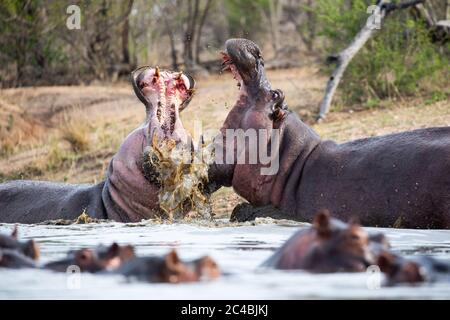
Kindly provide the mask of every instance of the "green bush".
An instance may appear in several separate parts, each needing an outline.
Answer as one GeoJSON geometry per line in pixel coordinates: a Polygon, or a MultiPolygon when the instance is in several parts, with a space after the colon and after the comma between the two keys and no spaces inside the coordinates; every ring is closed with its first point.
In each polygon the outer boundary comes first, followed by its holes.
{"type": "MultiPolygon", "coordinates": [[[[396,98],[410,96],[449,96],[449,58],[439,46],[432,43],[427,27],[420,19],[416,19],[411,15],[409,10],[400,10],[392,13],[386,18],[380,30],[366,44],[350,63],[344,75],[339,87],[343,103],[350,104],[358,103],[370,107],[372,101],[389,98],[396,98]]],[[[321,28],[320,34],[324,39],[326,54],[335,54],[348,46],[354,37],[366,22],[368,16],[367,9],[375,1],[361,0],[348,1],[342,0],[318,0],[314,9],[321,28]]]]}

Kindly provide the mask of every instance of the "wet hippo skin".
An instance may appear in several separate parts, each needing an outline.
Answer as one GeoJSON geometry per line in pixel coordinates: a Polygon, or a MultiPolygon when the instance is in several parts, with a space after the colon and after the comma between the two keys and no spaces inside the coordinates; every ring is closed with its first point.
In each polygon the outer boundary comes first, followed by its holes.
{"type": "MultiPolygon", "coordinates": [[[[257,45],[247,39],[230,39],[225,44],[224,63],[225,69],[230,69],[240,88],[240,93],[236,104],[230,111],[221,129],[222,135],[229,129],[264,129],[270,132],[278,128],[280,133],[279,156],[279,169],[275,174],[262,175],[260,169],[267,166],[260,163],[254,164],[213,164],[210,169],[210,180],[215,190],[221,185],[233,187],[235,191],[256,208],[253,216],[245,206],[244,216],[254,218],[259,215],[270,216],[267,207],[274,206],[274,217],[310,222],[317,210],[328,209],[339,219],[347,220],[356,215],[364,226],[418,228],[450,228],[450,127],[429,128],[358,140],[341,144],[323,140],[294,113],[287,109],[282,91],[273,89],[265,74],[264,63],[261,52],[257,45]]],[[[258,136],[258,145],[272,145],[268,138],[264,141],[258,136]]],[[[235,212],[233,219],[239,220],[239,212],[235,212]]],[[[232,151],[224,149],[223,153],[232,151]]]]}

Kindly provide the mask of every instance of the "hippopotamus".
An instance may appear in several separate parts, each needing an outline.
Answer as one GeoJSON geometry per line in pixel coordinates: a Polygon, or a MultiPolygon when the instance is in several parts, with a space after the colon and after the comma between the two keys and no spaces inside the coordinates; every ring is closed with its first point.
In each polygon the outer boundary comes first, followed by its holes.
{"type": "Polygon", "coordinates": [[[42,268],[60,272],[67,272],[68,268],[75,265],[79,267],[80,272],[87,272],[102,275],[122,275],[128,278],[148,282],[157,282],[174,283],[193,282],[216,279],[220,276],[221,272],[214,260],[207,256],[186,262],[181,261],[176,251],[172,249],[167,255],[155,256],[136,257],[132,246],[121,246],[115,243],[107,247],[101,246],[93,249],[84,248],[69,252],[66,258],[45,264],[42,268]]]}
{"type": "Polygon", "coordinates": [[[12,235],[8,235],[0,234],[0,267],[11,268],[36,268],[36,262],[39,258],[40,254],[40,251],[38,246],[34,240],[22,241],[18,241],[18,230],[16,225],[11,234],[12,235]]]}
{"type": "Polygon", "coordinates": [[[384,285],[391,286],[402,284],[417,284],[427,282],[450,281],[450,266],[448,262],[438,260],[430,256],[405,257],[393,252],[386,236],[382,233],[368,232],[354,219],[347,223],[332,217],[328,210],[321,210],[315,215],[311,227],[300,230],[293,235],[263,263],[262,267],[284,270],[303,270],[313,273],[358,272],[367,272],[371,266],[378,266],[379,270],[385,274],[384,285]]]}
{"type": "Polygon", "coordinates": [[[230,186],[254,207],[272,206],[277,217],[301,221],[311,221],[316,211],[323,209],[331,210],[336,218],[346,220],[356,215],[364,226],[416,228],[450,228],[450,127],[436,127],[356,140],[340,144],[327,140],[322,140],[316,132],[302,121],[296,113],[288,110],[282,90],[273,89],[265,73],[263,56],[258,46],[252,41],[245,39],[231,39],[226,41],[223,62],[225,69],[229,69],[240,87],[238,100],[227,116],[221,128],[220,143],[216,143],[224,160],[212,164],[210,170],[210,182],[215,190],[221,186],[230,186]],[[228,136],[229,132],[240,131],[253,141],[246,140],[245,149],[238,150],[236,136],[228,136]],[[253,155],[248,151],[251,146],[259,146],[258,160],[253,163],[248,161],[253,155]],[[265,149],[271,151],[273,162],[262,161],[260,152],[265,149]],[[251,130],[264,131],[265,135],[251,134],[251,130]],[[246,161],[236,161],[244,154],[246,161]],[[262,171],[272,167],[278,170],[262,171]]]}
{"type": "Polygon", "coordinates": [[[298,269],[316,273],[353,272],[364,272],[370,266],[376,263],[381,252],[388,252],[390,246],[388,240],[383,234],[379,233],[370,234],[365,230],[355,221],[350,221],[350,223],[345,223],[335,218],[331,218],[328,211],[322,210],[317,213],[310,228],[300,230],[287,240],[284,245],[275,252],[267,261],[263,263],[263,266],[286,270],[298,269]]]}
{"type": "Polygon", "coordinates": [[[385,273],[387,278],[386,285],[391,286],[401,284],[419,284],[425,282],[446,282],[450,281],[450,263],[436,259],[431,256],[419,256],[410,258],[406,258],[388,251],[382,251],[377,259],[377,264],[380,268],[381,271],[385,273]]]}
{"type": "Polygon", "coordinates": [[[69,272],[73,266],[77,266],[79,271],[103,275],[121,275],[130,278],[148,282],[182,283],[214,280],[221,276],[221,270],[211,257],[205,256],[192,260],[183,262],[178,256],[176,250],[172,249],[167,254],[160,256],[137,257],[133,246],[114,243],[108,246],[100,245],[94,248],[83,248],[71,251],[64,258],[44,264],[39,264],[39,246],[32,240],[20,243],[17,239],[17,228],[15,228],[11,236],[0,234],[0,268],[18,269],[23,268],[31,268],[61,272],[69,272]]]}
{"type": "Polygon", "coordinates": [[[0,249],[5,250],[10,250],[17,251],[22,254],[34,260],[38,260],[39,258],[40,252],[39,248],[34,240],[22,241],[18,241],[18,230],[17,226],[15,226],[10,236],[2,234],[0,234],[0,249]]]}
{"type": "Polygon", "coordinates": [[[72,220],[84,212],[93,218],[114,220],[121,222],[134,222],[153,217],[159,211],[158,194],[160,187],[154,177],[156,173],[144,165],[144,155],[153,143],[169,138],[179,144],[190,148],[188,135],[183,127],[179,114],[188,104],[194,94],[195,80],[187,74],[161,70],[157,67],[142,67],[132,72],[131,81],[135,93],[146,109],[146,118],[143,124],[128,135],[110,162],[104,181],[94,185],[85,184],[77,185],[38,181],[12,181],[0,184],[0,222],[17,223],[38,223],[46,220],[63,219],[72,220]]]}
{"type": "Polygon", "coordinates": [[[148,282],[181,283],[213,280],[220,277],[221,273],[217,264],[208,256],[201,257],[192,261],[182,262],[175,250],[171,250],[169,253],[163,256],[157,256],[139,257],[129,260],[114,271],[115,274],[120,274],[130,278],[148,282]]]}
{"type": "Polygon", "coordinates": [[[69,252],[66,258],[48,263],[43,266],[44,269],[48,269],[59,272],[66,272],[69,266],[75,265],[79,267],[81,272],[87,272],[94,273],[102,271],[108,271],[117,268],[125,262],[134,258],[135,258],[134,248],[131,245],[121,246],[116,243],[114,243],[107,247],[101,245],[95,249],[85,248],[69,252]]]}

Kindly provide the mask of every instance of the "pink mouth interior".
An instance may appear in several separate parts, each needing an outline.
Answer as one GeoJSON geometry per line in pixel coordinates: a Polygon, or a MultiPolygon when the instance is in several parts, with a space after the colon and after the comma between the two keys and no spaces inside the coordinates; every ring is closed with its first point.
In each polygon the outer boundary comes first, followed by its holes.
{"type": "Polygon", "coordinates": [[[179,119],[179,111],[183,110],[185,106],[185,102],[190,99],[193,93],[193,88],[190,88],[190,82],[188,77],[184,74],[150,68],[145,71],[141,80],[137,83],[143,94],[151,103],[152,107],[151,111],[152,116],[156,118],[165,136],[169,136],[174,132],[177,119],[179,119]]]}
{"type": "Polygon", "coordinates": [[[237,68],[233,62],[232,62],[231,58],[228,54],[224,53],[221,55],[223,55],[222,60],[223,58],[222,67],[222,72],[225,71],[229,71],[232,73],[233,79],[235,79],[237,81],[237,85],[240,90],[241,86],[242,88],[243,80],[237,69],[237,68]]]}

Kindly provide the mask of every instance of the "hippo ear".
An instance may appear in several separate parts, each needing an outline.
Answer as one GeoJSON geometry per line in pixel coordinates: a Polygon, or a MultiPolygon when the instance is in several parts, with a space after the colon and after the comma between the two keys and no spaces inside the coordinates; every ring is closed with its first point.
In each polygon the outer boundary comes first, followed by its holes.
{"type": "Polygon", "coordinates": [[[11,234],[11,237],[17,240],[18,238],[18,227],[19,226],[15,225],[13,230],[11,234]]]}
{"type": "Polygon", "coordinates": [[[138,68],[131,72],[131,78],[130,80],[132,84],[133,89],[135,93],[138,98],[143,104],[147,106],[149,102],[145,96],[143,94],[137,82],[140,75],[143,73],[145,69],[150,68],[149,66],[143,66],[138,68]]]}
{"type": "Polygon", "coordinates": [[[379,255],[377,259],[377,264],[382,272],[388,274],[388,275],[393,274],[395,267],[395,256],[388,252],[384,251],[382,251],[379,255]]]}
{"type": "Polygon", "coordinates": [[[165,263],[168,268],[174,270],[172,269],[177,269],[177,268],[180,263],[181,262],[175,249],[173,249],[166,255],[165,259],[165,263]]]}
{"type": "Polygon", "coordinates": [[[119,254],[120,249],[119,245],[115,242],[108,248],[107,253],[108,257],[112,258],[118,256],[119,254]]]}
{"type": "Polygon", "coordinates": [[[313,222],[313,226],[317,232],[317,234],[321,237],[327,237],[329,236],[331,232],[330,221],[330,215],[329,211],[325,209],[318,212],[314,218],[313,222]]]}
{"type": "Polygon", "coordinates": [[[40,255],[40,250],[38,246],[34,240],[31,240],[26,242],[24,250],[24,254],[34,260],[38,260],[40,255]]]}

